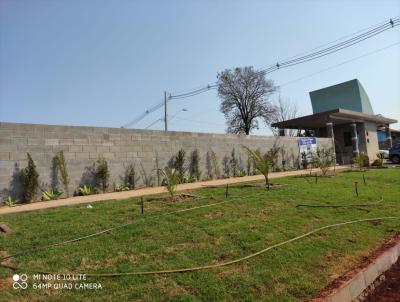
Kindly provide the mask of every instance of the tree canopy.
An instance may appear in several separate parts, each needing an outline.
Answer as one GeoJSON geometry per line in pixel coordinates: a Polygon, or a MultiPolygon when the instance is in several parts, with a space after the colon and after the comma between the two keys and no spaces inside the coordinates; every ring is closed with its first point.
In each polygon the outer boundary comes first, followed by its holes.
{"type": "Polygon", "coordinates": [[[227,124],[227,132],[232,133],[243,133],[247,135],[254,129],[258,129],[260,118],[268,124],[275,114],[277,109],[269,100],[269,96],[278,89],[271,80],[267,80],[265,71],[256,71],[250,66],[242,68],[227,69],[219,73],[217,77],[218,94],[221,99],[220,110],[225,116],[227,124]]]}

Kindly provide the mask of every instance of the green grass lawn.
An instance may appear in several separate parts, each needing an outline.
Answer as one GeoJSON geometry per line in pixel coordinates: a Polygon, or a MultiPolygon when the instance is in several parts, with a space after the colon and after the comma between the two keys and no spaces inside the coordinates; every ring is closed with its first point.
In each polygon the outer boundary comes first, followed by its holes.
{"type": "MultiPolygon", "coordinates": [[[[49,244],[88,234],[113,226],[131,221],[137,222],[109,233],[78,242],[32,253],[12,259],[6,263],[20,267],[22,272],[31,270],[58,272],[102,273],[144,271],[181,268],[220,263],[242,257],[321,226],[344,221],[383,216],[400,216],[400,168],[365,171],[367,185],[363,185],[362,172],[339,173],[329,178],[319,178],[317,185],[312,178],[291,177],[274,179],[273,183],[282,184],[267,192],[261,187],[251,187],[238,184],[230,187],[227,203],[172,215],[161,215],[164,213],[225,200],[225,188],[206,188],[190,192],[203,198],[188,202],[173,203],[145,202],[145,215],[140,214],[139,199],[133,199],[94,203],[91,210],[84,205],[2,216],[0,220],[12,228],[13,233],[9,235],[0,234],[0,253],[15,253],[28,248],[49,244]],[[378,205],[366,208],[295,208],[296,204],[348,204],[373,202],[379,200],[383,195],[384,201],[378,205]],[[354,181],[358,181],[359,197],[354,194],[354,181]]],[[[400,220],[389,220],[376,223],[366,222],[323,231],[314,235],[269,251],[251,259],[229,266],[193,272],[163,275],[131,276],[108,278],[88,277],[88,282],[102,283],[102,290],[53,290],[39,289],[12,290],[11,270],[0,267],[0,300],[37,301],[89,301],[93,300],[116,301],[253,301],[302,301],[310,297],[346,270],[356,265],[362,258],[400,229],[400,220]]]]}

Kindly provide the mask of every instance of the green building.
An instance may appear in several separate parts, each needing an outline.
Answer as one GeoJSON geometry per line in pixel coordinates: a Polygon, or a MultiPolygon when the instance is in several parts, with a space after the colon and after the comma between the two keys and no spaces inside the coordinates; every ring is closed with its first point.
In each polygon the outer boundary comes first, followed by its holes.
{"type": "Polygon", "coordinates": [[[371,161],[374,160],[379,150],[377,129],[385,129],[386,137],[388,146],[392,145],[390,129],[389,125],[398,121],[388,118],[378,114],[374,114],[368,95],[358,79],[355,79],[310,92],[310,97],[314,114],[297,118],[276,123],[272,126],[282,129],[298,129],[298,135],[325,137],[331,137],[334,143],[337,162],[340,164],[347,164],[351,162],[352,157],[362,152],[368,155],[371,161]]]}

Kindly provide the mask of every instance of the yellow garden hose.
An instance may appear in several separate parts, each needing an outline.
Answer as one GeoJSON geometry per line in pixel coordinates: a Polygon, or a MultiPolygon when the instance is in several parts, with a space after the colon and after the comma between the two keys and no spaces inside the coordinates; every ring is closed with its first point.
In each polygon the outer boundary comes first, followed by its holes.
{"type": "MultiPolygon", "coordinates": [[[[333,224],[321,227],[285,241],[275,244],[259,251],[243,257],[225,262],[216,264],[186,268],[182,268],[166,270],[146,271],[131,272],[115,273],[82,273],[60,272],[62,273],[52,272],[33,271],[31,272],[46,274],[83,274],[87,276],[94,277],[117,277],[121,276],[142,275],[170,274],[175,273],[191,272],[196,271],[216,268],[230,265],[241,262],[260,255],[268,251],[287,244],[301,239],[309,236],[318,232],[328,229],[345,226],[347,225],[365,222],[387,220],[399,220],[400,218],[399,216],[389,216],[385,217],[381,217],[362,219],[343,222],[333,224]]],[[[28,269],[23,271],[29,271],[28,269]]]]}

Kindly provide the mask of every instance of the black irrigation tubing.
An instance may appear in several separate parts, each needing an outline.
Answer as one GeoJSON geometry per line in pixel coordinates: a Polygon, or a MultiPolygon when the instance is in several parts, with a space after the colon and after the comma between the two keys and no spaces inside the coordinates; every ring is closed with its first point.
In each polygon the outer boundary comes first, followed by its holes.
{"type": "MultiPolygon", "coordinates": [[[[386,216],[384,217],[368,218],[342,222],[332,224],[317,228],[293,238],[289,239],[267,247],[263,249],[243,257],[228,261],[216,264],[212,264],[208,265],[185,268],[171,269],[167,270],[145,271],[128,272],[114,273],[84,273],[62,272],[64,274],[83,274],[89,277],[119,277],[137,275],[154,275],[178,273],[190,272],[202,270],[211,269],[222,267],[238,263],[260,255],[268,251],[296,241],[327,229],[335,228],[358,223],[375,221],[390,220],[399,220],[400,218],[399,216],[386,216]]],[[[47,274],[61,274],[56,272],[50,272],[31,270],[24,270],[24,271],[36,273],[47,274]]],[[[18,271],[21,271],[21,268],[13,268],[18,271]]]]}
{"type": "MultiPolygon", "coordinates": [[[[26,249],[22,251],[0,258],[0,263],[5,260],[28,254],[32,252],[36,252],[52,248],[63,245],[80,241],[111,232],[112,231],[135,224],[142,221],[146,221],[146,220],[185,212],[192,211],[197,209],[210,207],[219,205],[230,202],[233,200],[239,199],[240,200],[248,197],[233,197],[228,200],[226,200],[210,204],[183,209],[163,214],[159,215],[152,215],[145,218],[141,218],[137,220],[123,224],[119,225],[106,229],[90,234],[72,239],[59,242],[53,244],[26,249]]],[[[264,195],[265,192],[257,194],[250,196],[252,197],[256,197],[260,195],[264,195]]]]}
{"type": "Polygon", "coordinates": [[[344,205],[332,204],[334,205],[326,204],[315,205],[311,204],[298,204],[297,203],[296,208],[301,207],[326,208],[342,208],[361,207],[366,207],[378,205],[384,201],[383,196],[381,196],[381,198],[377,201],[369,203],[353,204],[344,205]]]}

